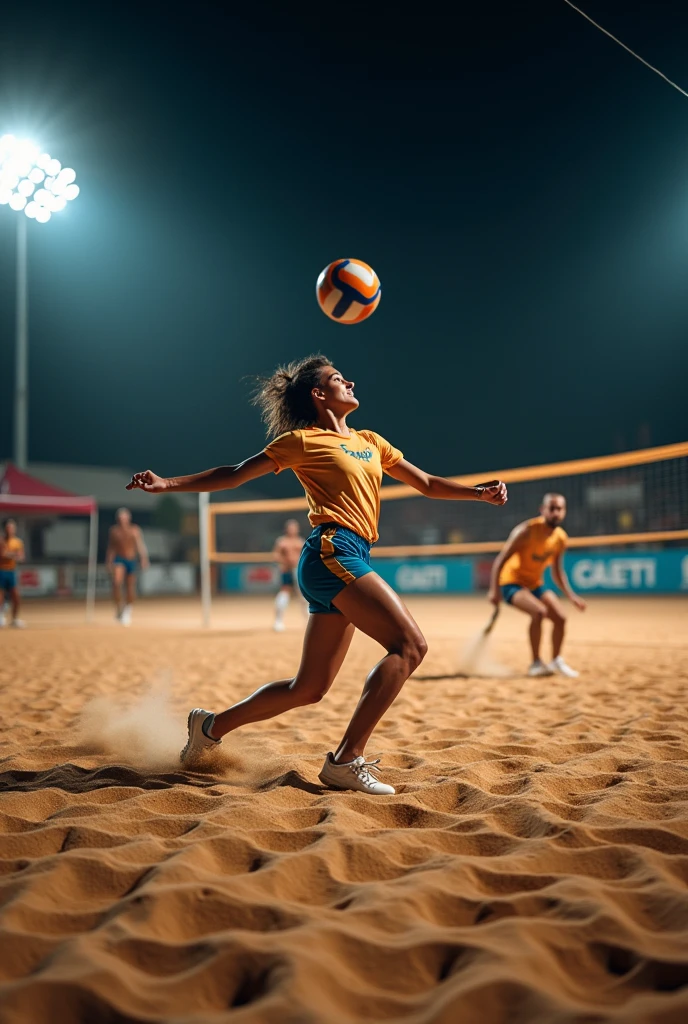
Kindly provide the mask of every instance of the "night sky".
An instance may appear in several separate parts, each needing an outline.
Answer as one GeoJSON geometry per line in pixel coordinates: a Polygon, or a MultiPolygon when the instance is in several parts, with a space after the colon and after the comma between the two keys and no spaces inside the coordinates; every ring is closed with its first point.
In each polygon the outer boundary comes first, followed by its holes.
{"type": "MultiPolygon", "coordinates": [[[[361,406],[350,425],[378,430],[426,470],[451,474],[558,460],[686,439],[688,420],[688,102],[559,1],[477,4],[447,18],[433,5],[411,5],[408,17],[390,4],[244,4],[237,15],[205,1],[174,10],[168,3],[25,6],[4,13],[0,50],[0,130],[29,136],[76,171],[81,197],[47,225],[30,224],[30,459],[184,473],[245,458],[263,446],[263,427],[247,400],[246,374],[270,372],[275,363],[321,349],[356,383],[361,406]],[[382,279],[383,301],[370,321],[350,328],[329,322],[317,308],[313,289],[320,269],[342,255],[369,261],[382,279]]],[[[650,0],[629,4],[585,0],[584,9],[688,89],[688,5],[650,0]]],[[[18,213],[0,206],[0,349],[4,388],[0,408],[0,456],[11,455],[14,324],[14,235],[18,213]]],[[[256,483],[266,493],[299,493],[295,479],[256,483]]]]}

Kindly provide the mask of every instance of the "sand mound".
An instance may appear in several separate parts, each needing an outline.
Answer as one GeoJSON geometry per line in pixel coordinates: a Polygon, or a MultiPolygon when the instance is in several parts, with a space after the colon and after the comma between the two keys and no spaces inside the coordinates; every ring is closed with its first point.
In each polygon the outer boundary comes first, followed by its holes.
{"type": "Polygon", "coordinates": [[[270,622],[268,603],[251,604],[254,631],[201,633],[146,628],[143,612],[132,630],[53,628],[47,611],[41,628],[3,637],[0,688],[0,1022],[170,1022],[200,1024],[230,1020],[271,1024],[344,1024],[386,1020],[407,1024],[560,1024],[571,1021],[681,1024],[688,1019],[688,720],[685,704],[688,644],[681,637],[681,602],[598,602],[575,624],[567,654],[583,675],[575,681],[523,678],[527,655],[523,623],[515,616],[502,615],[492,656],[512,674],[510,679],[456,679],[457,621],[467,639],[484,619],[484,605],[427,600],[414,609],[430,640],[430,655],[375,735],[369,753],[381,751],[384,774],[398,789],[390,799],[323,791],[317,777],[325,753],[336,742],[378,648],[357,637],[339,682],[323,703],[246,730],[223,745],[223,757],[203,771],[182,772],[177,759],[189,706],[220,707],[262,681],[294,670],[301,640],[296,629],[278,636],[257,627],[270,622]]]}

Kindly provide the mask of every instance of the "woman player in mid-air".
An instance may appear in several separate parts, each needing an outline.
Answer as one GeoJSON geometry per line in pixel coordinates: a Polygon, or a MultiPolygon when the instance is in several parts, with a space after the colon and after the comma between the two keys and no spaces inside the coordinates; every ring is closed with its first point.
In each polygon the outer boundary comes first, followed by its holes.
{"type": "Polygon", "coordinates": [[[220,713],[195,708],[188,716],[188,740],[180,755],[183,764],[193,763],[200,755],[216,747],[224,735],[249,723],[271,718],[295,707],[317,702],[327,693],[342,665],[356,627],[380,643],[388,652],[368,675],[360,699],[336,752],[327,754],[320,778],[325,785],[375,794],[393,794],[394,788],[378,780],[377,761],[366,761],[363,754],[371,733],[427,651],[426,641],[398,595],[370,568],[370,548],[377,541],[382,472],[432,498],[485,501],[500,506],[507,501],[506,485],[498,480],[472,487],[427,474],[404,459],[402,453],[373,431],[351,429],[345,420],[360,404],[354,396],[354,386],[320,354],[278,369],[272,377],[262,380],[254,400],[261,410],[271,441],[263,451],[235,466],[223,466],[185,477],[161,478],[150,471],[135,473],[128,487],[155,493],[166,491],[208,492],[234,488],[271,472],[292,469],[306,491],[313,531],[304,545],[298,569],[298,583],[310,609],[300,666],[295,677],[268,683],[243,700],[220,713]]]}

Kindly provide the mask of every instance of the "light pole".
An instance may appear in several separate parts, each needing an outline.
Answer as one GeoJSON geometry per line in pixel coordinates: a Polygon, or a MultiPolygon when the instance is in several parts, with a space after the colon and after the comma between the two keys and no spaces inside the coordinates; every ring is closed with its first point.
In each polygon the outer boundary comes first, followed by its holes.
{"type": "MultiPolygon", "coordinates": [[[[63,168],[58,160],[43,152],[32,142],[12,135],[0,136],[0,205],[8,205],[17,212],[40,223],[47,223],[53,214],[61,210],[79,194],[79,187],[75,184],[76,172],[71,168],[63,168]]],[[[17,226],[16,315],[15,395],[14,420],[14,462],[21,470],[26,468],[28,457],[28,293],[27,272],[27,220],[20,215],[17,226]]]]}

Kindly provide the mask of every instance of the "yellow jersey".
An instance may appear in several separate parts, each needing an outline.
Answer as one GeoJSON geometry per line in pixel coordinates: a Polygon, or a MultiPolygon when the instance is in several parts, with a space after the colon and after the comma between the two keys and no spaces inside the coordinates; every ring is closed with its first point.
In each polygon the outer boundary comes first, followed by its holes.
{"type": "Polygon", "coordinates": [[[16,567],[16,557],[23,554],[24,546],[22,541],[17,537],[11,537],[4,540],[4,554],[0,556],[0,571],[13,571],[16,567]]]}
{"type": "Polygon", "coordinates": [[[371,543],[377,542],[380,507],[380,490],[383,471],[390,469],[403,458],[403,453],[373,431],[351,429],[349,437],[320,427],[309,427],[282,434],[265,447],[265,453],[274,461],[277,473],[285,469],[292,469],[305,490],[309,508],[309,521],[313,527],[326,522],[334,522],[353,531],[371,543]]]}
{"type": "Polygon", "coordinates": [[[499,585],[514,584],[532,590],[543,584],[544,571],[557,555],[565,550],[568,539],[566,532],[560,527],[550,528],[542,516],[530,520],[528,524],[529,529],[518,548],[503,565],[499,578],[499,585]]]}

